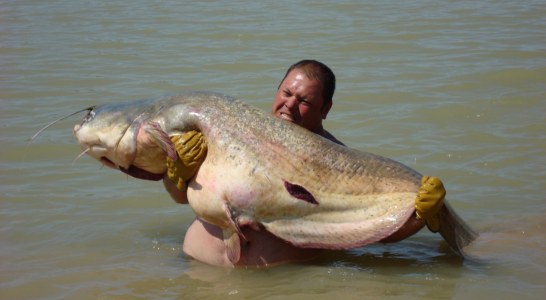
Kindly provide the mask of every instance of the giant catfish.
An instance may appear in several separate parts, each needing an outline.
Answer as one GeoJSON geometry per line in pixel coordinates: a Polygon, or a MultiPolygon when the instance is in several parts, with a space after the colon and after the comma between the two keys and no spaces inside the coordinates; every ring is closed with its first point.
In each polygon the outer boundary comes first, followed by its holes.
{"type": "MultiPolygon", "coordinates": [[[[194,179],[189,182],[188,199],[192,208],[200,218],[221,228],[226,236],[238,236],[241,226],[258,224],[274,235],[297,247],[329,249],[348,249],[377,242],[397,232],[414,213],[415,198],[421,184],[422,174],[391,159],[341,146],[289,122],[277,118],[243,102],[220,94],[204,92],[195,92],[153,99],[109,104],[90,108],[82,123],[75,126],[74,133],[84,152],[108,166],[140,179],[161,180],[166,172],[166,156],[176,159],[176,153],[169,137],[192,130],[202,131],[208,146],[208,152],[194,179]]],[[[441,234],[456,252],[462,253],[462,249],[477,236],[446,203],[441,210],[441,234]]]]}

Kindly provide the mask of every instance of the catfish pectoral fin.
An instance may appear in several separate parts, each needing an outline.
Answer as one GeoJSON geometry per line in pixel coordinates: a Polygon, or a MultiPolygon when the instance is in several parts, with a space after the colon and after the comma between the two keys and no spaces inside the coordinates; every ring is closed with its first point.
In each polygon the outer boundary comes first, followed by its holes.
{"type": "Polygon", "coordinates": [[[463,248],[468,245],[478,237],[478,233],[468,226],[464,221],[450,206],[446,201],[440,211],[440,228],[439,232],[453,250],[458,254],[464,257],[465,255],[463,248]]]}
{"type": "Polygon", "coordinates": [[[169,158],[174,161],[177,160],[178,155],[174,146],[169,136],[161,127],[157,122],[150,122],[152,121],[144,123],[144,131],[150,135],[150,136],[162,150],[164,150],[169,158]]]}

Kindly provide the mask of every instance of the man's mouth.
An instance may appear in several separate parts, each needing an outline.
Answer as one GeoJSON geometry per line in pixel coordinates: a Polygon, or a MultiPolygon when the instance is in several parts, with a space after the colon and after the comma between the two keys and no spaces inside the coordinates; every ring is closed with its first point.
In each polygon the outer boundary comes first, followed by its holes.
{"type": "Polygon", "coordinates": [[[293,123],[295,122],[291,115],[290,115],[286,113],[281,112],[280,114],[279,112],[279,117],[282,119],[286,120],[293,123]]]}

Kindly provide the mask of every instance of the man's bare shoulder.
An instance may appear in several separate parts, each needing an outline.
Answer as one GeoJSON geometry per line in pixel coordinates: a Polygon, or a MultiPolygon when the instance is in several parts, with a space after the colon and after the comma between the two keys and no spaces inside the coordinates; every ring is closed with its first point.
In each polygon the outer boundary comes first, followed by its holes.
{"type": "Polygon", "coordinates": [[[343,146],[347,146],[344,144],[336,138],[330,133],[326,130],[323,130],[321,136],[330,140],[333,142],[343,146]]]}

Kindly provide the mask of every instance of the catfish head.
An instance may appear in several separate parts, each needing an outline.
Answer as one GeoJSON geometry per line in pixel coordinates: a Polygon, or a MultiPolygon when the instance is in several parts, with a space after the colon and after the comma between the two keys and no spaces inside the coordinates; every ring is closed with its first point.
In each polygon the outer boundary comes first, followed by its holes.
{"type": "Polygon", "coordinates": [[[88,154],[110,168],[117,169],[129,175],[140,179],[153,180],[162,180],[167,168],[165,164],[166,157],[176,160],[177,156],[174,147],[167,134],[161,128],[161,119],[156,117],[163,108],[160,104],[150,100],[126,102],[93,107],[83,119],[81,123],[74,127],[73,132],[84,153],[88,154]]]}

